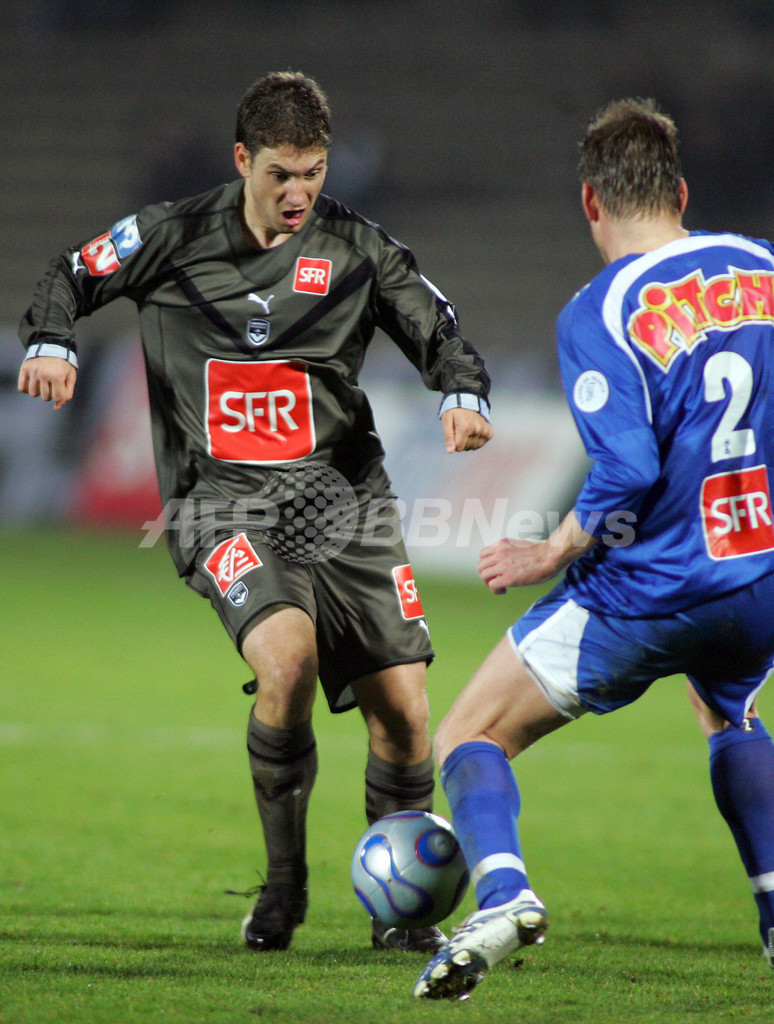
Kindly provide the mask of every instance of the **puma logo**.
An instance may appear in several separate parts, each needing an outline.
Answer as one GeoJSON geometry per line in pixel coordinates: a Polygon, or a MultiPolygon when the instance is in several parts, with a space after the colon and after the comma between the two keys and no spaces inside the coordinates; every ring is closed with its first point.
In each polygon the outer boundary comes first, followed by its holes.
{"type": "Polygon", "coordinates": [[[275,298],[274,294],[270,295],[266,300],[262,299],[257,293],[250,292],[247,296],[248,301],[252,301],[258,303],[263,309],[266,315],[269,315],[270,311],[269,306],[270,302],[275,298]]]}

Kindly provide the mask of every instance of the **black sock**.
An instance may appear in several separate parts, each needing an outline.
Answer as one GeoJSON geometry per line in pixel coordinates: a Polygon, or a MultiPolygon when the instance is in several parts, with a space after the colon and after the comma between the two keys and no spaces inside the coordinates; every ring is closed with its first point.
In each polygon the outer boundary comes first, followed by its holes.
{"type": "Polygon", "coordinates": [[[366,815],[369,825],[385,815],[401,810],[417,810],[432,811],[434,783],[434,764],[432,756],[421,762],[405,766],[395,765],[381,758],[369,749],[365,775],[366,789],[366,815]]]}
{"type": "Polygon", "coordinates": [[[267,883],[287,883],[305,886],[307,877],[306,852],[306,818],[308,803],[317,772],[317,748],[310,721],[288,729],[268,726],[260,722],[251,713],[248,729],[247,744],[256,800],[263,828],[267,857],[267,883]]]}

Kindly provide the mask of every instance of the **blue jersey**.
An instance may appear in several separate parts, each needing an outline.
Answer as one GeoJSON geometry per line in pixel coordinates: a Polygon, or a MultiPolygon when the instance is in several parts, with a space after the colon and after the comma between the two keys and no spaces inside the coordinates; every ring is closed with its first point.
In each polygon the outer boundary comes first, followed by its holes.
{"type": "Polygon", "coordinates": [[[565,391],[592,465],[574,508],[581,525],[601,541],[569,567],[567,575],[583,604],[600,611],[628,617],[669,613],[738,589],[774,571],[774,549],[770,479],[774,458],[774,246],[733,234],[695,233],[648,253],[626,257],[609,265],[565,307],[558,320],[559,360],[565,391]]]}

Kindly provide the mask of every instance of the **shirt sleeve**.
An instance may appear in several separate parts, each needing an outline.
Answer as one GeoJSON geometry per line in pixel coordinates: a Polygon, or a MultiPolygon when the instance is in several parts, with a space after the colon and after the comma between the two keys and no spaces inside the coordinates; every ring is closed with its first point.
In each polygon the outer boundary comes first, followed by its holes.
{"type": "Polygon", "coordinates": [[[381,248],[377,272],[376,295],[376,322],[392,339],[420,373],[428,389],[440,391],[445,395],[462,394],[488,399],[490,379],[481,356],[461,332],[454,306],[439,290],[420,273],[413,254],[393,239],[385,238],[381,248]]]}
{"type": "Polygon", "coordinates": [[[611,514],[625,512],[637,515],[644,499],[658,478],[660,467],[658,447],[651,424],[650,401],[645,380],[633,354],[612,336],[591,304],[576,300],[565,309],[558,322],[558,342],[559,360],[564,389],[575,421],[588,454],[593,461],[575,504],[576,516],[585,531],[597,537],[607,531],[606,521],[611,514]]]}
{"type": "Polygon", "coordinates": [[[76,321],[121,296],[136,298],[152,278],[159,259],[153,242],[161,235],[153,229],[164,217],[168,204],[161,204],[120,220],[108,230],[90,240],[68,248],[52,260],[35,290],[32,303],[23,316],[19,328],[20,339],[30,353],[37,350],[38,354],[55,353],[75,364],[76,343],[74,326],[76,321]]]}

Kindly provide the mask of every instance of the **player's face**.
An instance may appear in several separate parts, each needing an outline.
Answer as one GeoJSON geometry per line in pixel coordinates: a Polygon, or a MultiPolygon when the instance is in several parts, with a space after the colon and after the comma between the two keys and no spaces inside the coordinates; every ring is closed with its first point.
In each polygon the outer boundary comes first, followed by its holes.
{"type": "Polygon", "coordinates": [[[238,142],[235,149],[236,164],[245,181],[245,217],[248,226],[263,246],[270,246],[283,242],[288,235],[298,232],[307,221],[322,187],[327,167],[327,153],[326,149],[300,150],[288,145],[272,148],[261,148],[252,158],[244,145],[238,142]]]}

